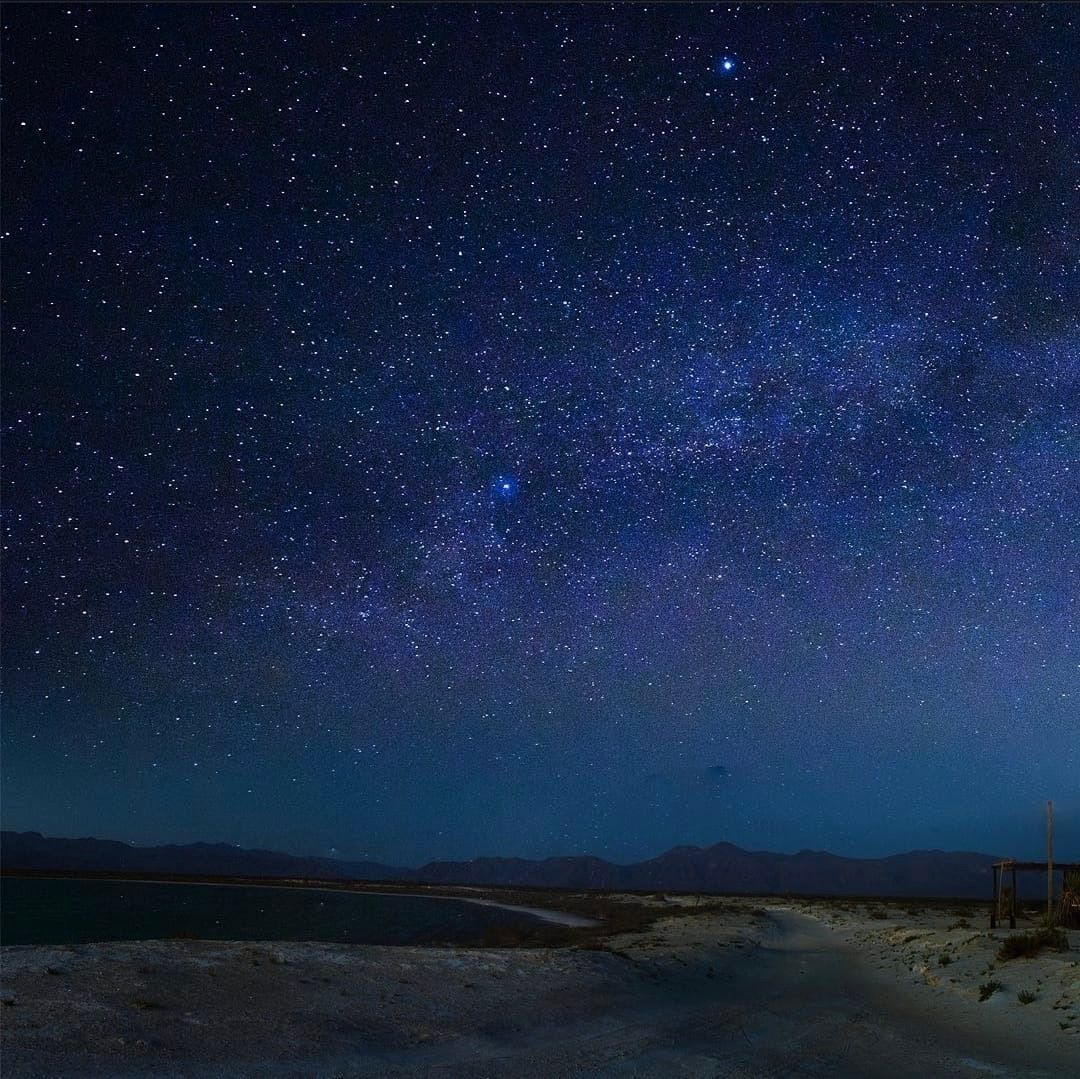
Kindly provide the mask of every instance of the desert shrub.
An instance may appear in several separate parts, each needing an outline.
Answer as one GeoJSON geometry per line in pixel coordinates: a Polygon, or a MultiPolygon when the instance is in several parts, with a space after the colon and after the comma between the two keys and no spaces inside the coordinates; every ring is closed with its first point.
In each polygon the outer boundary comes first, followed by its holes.
{"type": "Polygon", "coordinates": [[[991,980],[979,986],[979,1002],[985,1002],[999,990],[1003,988],[1003,984],[995,980],[991,980]]]}
{"type": "Polygon", "coordinates": [[[1025,1005],[1032,1003],[1036,1000],[1036,995],[1033,991],[1027,990],[1022,990],[1017,993],[1017,999],[1020,1004],[1025,1005]]]}
{"type": "Polygon", "coordinates": [[[953,958],[947,953],[942,953],[937,960],[940,967],[945,967],[951,964],[953,958]]]}
{"type": "Polygon", "coordinates": [[[1068,951],[1069,947],[1067,934],[1061,929],[1044,927],[1027,933],[1012,934],[1003,941],[997,954],[999,960],[1004,961],[1022,957],[1031,957],[1046,949],[1058,951],[1068,951]]]}
{"type": "Polygon", "coordinates": [[[1063,891],[1061,896],[1057,920],[1060,924],[1075,927],[1080,926],[1080,870],[1071,870],[1065,874],[1063,891]]]}
{"type": "Polygon", "coordinates": [[[867,916],[872,919],[879,920],[883,920],[888,918],[888,912],[879,907],[877,908],[868,908],[867,912],[867,916]]]}

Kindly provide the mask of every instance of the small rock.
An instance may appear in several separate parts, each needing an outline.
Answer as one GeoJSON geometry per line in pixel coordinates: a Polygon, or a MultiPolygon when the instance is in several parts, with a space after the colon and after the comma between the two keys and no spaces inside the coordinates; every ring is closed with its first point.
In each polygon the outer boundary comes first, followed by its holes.
{"type": "Polygon", "coordinates": [[[2,989],[4,990],[0,990],[0,1004],[7,1006],[12,1006],[16,1004],[17,996],[13,990],[2,989]]]}

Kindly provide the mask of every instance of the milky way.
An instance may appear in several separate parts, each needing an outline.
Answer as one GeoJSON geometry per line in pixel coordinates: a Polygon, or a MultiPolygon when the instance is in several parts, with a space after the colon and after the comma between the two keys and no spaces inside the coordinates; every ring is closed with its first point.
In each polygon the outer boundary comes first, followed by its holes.
{"type": "Polygon", "coordinates": [[[209,839],[402,862],[490,853],[646,856],[683,841],[877,854],[921,845],[1016,851],[1038,844],[1041,800],[1057,798],[1061,829],[1080,835],[1080,391],[1077,35],[1070,7],[406,7],[9,7],[4,14],[4,826],[145,841],[209,839]]]}

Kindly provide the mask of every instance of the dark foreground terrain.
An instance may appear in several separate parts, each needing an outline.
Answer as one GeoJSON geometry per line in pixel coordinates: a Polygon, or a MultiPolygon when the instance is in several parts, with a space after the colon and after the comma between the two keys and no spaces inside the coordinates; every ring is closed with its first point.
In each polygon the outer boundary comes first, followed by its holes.
{"type": "Polygon", "coordinates": [[[1074,951],[994,966],[999,990],[980,1003],[978,987],[1004,933],[994,934],[949,910],[727,902],[692,912],[693,900],[655,900],[665,916],[619,936],[591,938],[584,946],[499,949],[425,948],[286,943],[139,942],[59,948],[5,948],[3,1059],[5,1076],[715,1076],[1070,1076],[1080,1074],[1080,976],[1074,951]],[[955,951],[957,975],[937,966],[942,949],[955,951]],[[1022,985],[1037,997],[1029,1006],[1017,1002],[1022,985]]]}

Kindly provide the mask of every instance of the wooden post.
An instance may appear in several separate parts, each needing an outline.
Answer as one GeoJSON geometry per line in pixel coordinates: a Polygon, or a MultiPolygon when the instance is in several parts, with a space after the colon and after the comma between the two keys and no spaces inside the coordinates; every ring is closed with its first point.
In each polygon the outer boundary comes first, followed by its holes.
{"type": "Polygon", "coordinates": [[[1006,873],[1004,863],[1000,868],[998,880],[998,895],[997,899],[998,915],[999,918],[1004,917],[1006,913],[1003,902],[1005,883],[1005,877],[1006,873]]]}
{"type": "Polygon", "coordinates": [[[1010,929],[1016,929],[1016,923],[1017,898],[1016,889],[1016,867],[1014,862],[1012,869],[1011,877],[1012,881],[1012,891],[1010,911],[1010,929]]]}
{"type": "Polygon", "coordinates": [[[1047,805],[1047,927],[1053,926],[1053,913],[1053,802],[1048,800],[1047,805]]]}
{"type": "Polygon", "coordinates": [[[999,871],[998,867],[995,863],[992,868],[992,902],[990,920],[990,925],[991,929],[996,928],[999,899],[998,882],[999,871]]]}

